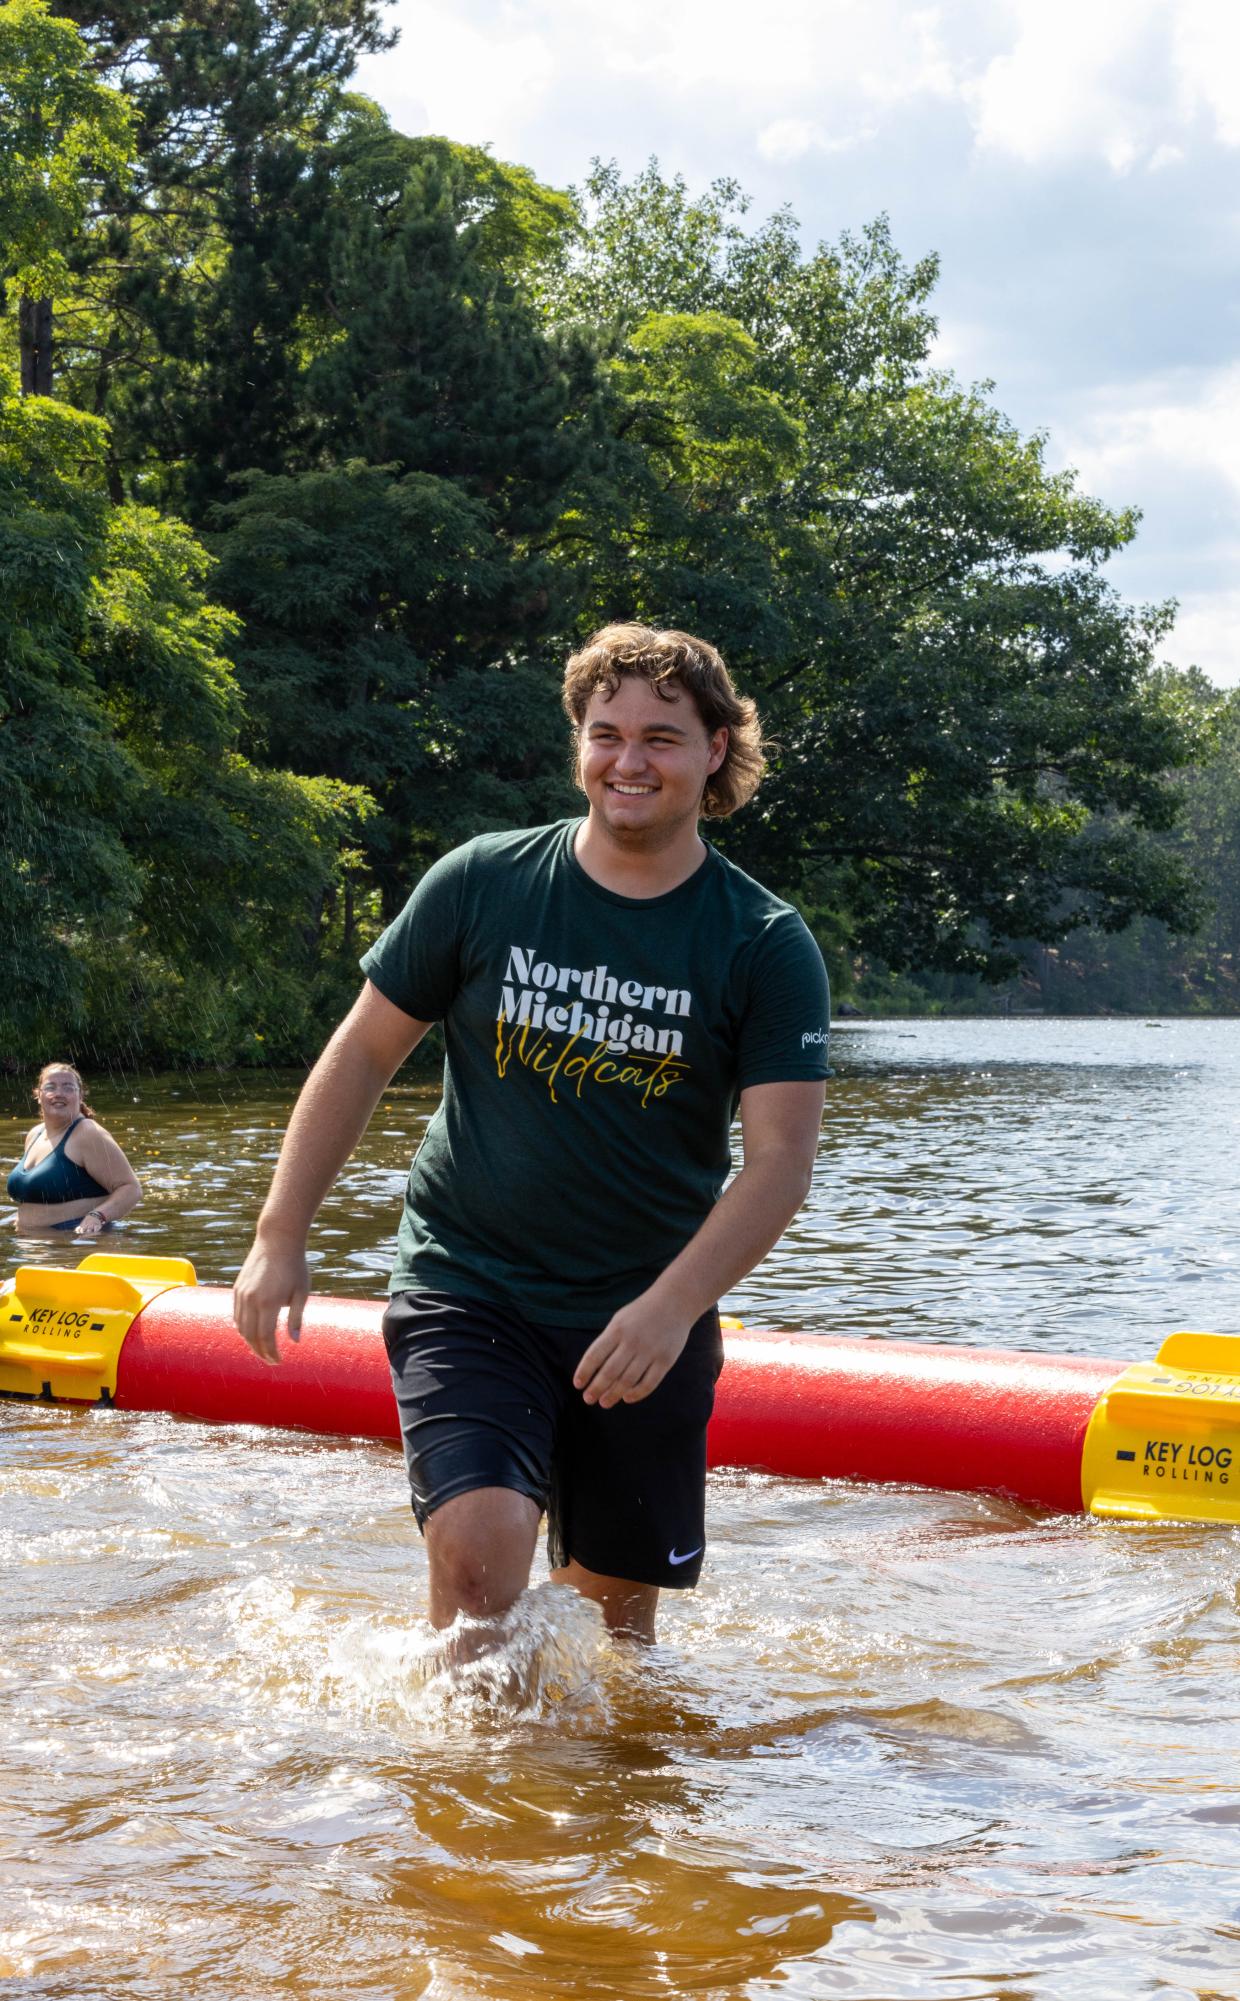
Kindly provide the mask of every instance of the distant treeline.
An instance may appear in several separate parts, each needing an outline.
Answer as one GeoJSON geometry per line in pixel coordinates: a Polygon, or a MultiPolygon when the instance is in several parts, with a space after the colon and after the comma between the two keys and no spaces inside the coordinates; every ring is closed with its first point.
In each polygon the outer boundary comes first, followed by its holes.
{"type": "Polygon", "coordinates": [[[168,0],[5,0],[0,13],[0,812],[7,868],[0,922],[0,1051],[8,1059],[291,1061],[312,1050],[357,983],[356,957],[431,860],[461,838],[574,810],[558,684],[564,654],[595,625],[620,616],[698,629],[718,644],[761,706],[776,747],[760,801],[719,834],[730,854],[801,904],[829,952],[840,992],[867,1004],[978,1005],[1025,977],[1140,1008],[1155,965],[1163,1006],[1232,1004],[1238,718],[1200,679],[1158,666],[1171,610],[1123,604],[1101,572],[1137,521],[1078,492],[987,400],[929,365],[935,260],[903,261],[883,221],[810,251],[786,210],[753,227],[732,181],[696,198],[653,163],[632,181],[596,164],[578,190],[557,191],[481,149],[401,134],[348,84],[359,55],[388,41],[379,0],[220,0],[207,11],[168,0]]]}
{"type": "Polygon", "coordinates": [[[1139,915],[1117,933],[1084,926],[1053,942],[1020,941],[1014,975],[992,982],[967,973],[896,971],[858,954],[843,954],[837,964],[837,998],[865,1013],[946,1014],[1047,1012],[1056,1014],[1155,1013],[1240,1015],[1240,690],[1223,695],[1197,673],[1175,676],[1178,694],[1195,705],[1198,739],[1206,747],[1196,763],[1176,776],[1181,806],[1173,828],[1162,837],[1169,852],[1179,857],[1194,882],[1194,927],[1139,915]]]}

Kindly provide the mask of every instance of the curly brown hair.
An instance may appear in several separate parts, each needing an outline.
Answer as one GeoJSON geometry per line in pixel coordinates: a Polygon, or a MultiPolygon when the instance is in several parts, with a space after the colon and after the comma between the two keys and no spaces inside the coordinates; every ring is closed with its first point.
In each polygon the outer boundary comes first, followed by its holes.
{"type": "Polygon", "coordinates": [[[706,781],[700,810],[706,818],[726,818],[752,799],[766,768],[761,727],[754,700],[737,692],[721,654],[707,642],[678,629],[660,630],[637,623],[612,623],[600,629],[566,663],[562,705],[579,734],[591,696],[600,690],[610,699],[625,676],[644,679],[667,700],[669,686],[681,686],[691,698],[709,734],[726,727],[729,741],[722,765],[706,781]]]}

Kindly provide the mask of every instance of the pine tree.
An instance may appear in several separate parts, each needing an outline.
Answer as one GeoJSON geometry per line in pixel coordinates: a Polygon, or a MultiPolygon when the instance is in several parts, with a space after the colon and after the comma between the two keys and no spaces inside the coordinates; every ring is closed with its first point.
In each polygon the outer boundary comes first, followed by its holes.
{"type": "Polygon", "coordinates": [[[329,289],[337,333],[310,362],[305,387],[326,465],[277,477],[250,471],[239,496],[215,511],[220,590],[245,623],[236,658],[263,757],[367,786],[384,809],[365,829],[365,850],[388,912],[400,903],[415,871],[453,841],[485,828],[541,818],[568,805],[558,693],[558,643],[544,644],[564,624],[563,586],[572,582],[538,544],[551,536],[592,435],[597,413],[592,359],[581,341],[549,338],[520,281],[529,234],[555,228],[565,209],[528,177],[435,143],[405,141],[379,127],[351,134],[338,175],[329,289]]]}
{"type": "Polygon", "coordinates": [[[160,498],[201,522],[236,470],[282,467],[305,437],[298,387],[321,298],[330,144],[349,114],[344,89],[360,53],[387,46],[393,38],[381,25],[382,0],[213,0],[211,7],[143,0],[117,5],[67,0],[101,75],[123,87],[136,119],[137,164],[129,186],[109,189],[104,224],[78,251],[76,308],[66,332],[66,388],[77,404],[109,417],[115,445],[113,488],[160,498]]]}

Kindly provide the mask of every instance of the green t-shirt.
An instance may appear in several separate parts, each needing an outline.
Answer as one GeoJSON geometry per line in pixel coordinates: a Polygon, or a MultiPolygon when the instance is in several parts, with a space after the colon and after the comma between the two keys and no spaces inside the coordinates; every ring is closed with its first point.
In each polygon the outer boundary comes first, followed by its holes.
{"type": "Polygon", "coordinates": [[[443,1097],[410,1170],[391,1291],[431,1287],[515,1305],[531,1319],[567,1326],[600,1325],[656,1278],[701,1225],[730,1170],[729,1131],[741,1089],[757,1083],[822,1079],[828,1072],[829,995],[823,959],[800,915],[710,848],[694,875],[665,895],[639,900],[613,893],[586,875],[572,852],[578,821],[474,839],[436,863],[361,964],[371,983],[407,1015],[444,1024],[446,1059],[443,1097]]]}

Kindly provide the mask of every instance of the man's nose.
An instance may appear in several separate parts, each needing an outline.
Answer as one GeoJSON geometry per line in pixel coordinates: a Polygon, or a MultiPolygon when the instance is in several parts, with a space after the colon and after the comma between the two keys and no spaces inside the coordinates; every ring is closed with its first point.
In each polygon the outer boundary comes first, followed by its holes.
{"type": "Polygon", "coordinates": [[[622,744],[615,761],[617,769],[623,772],[639,772],[645,767],[646,757],[644,745],[635,741],[627,741],[622,744]]]}

